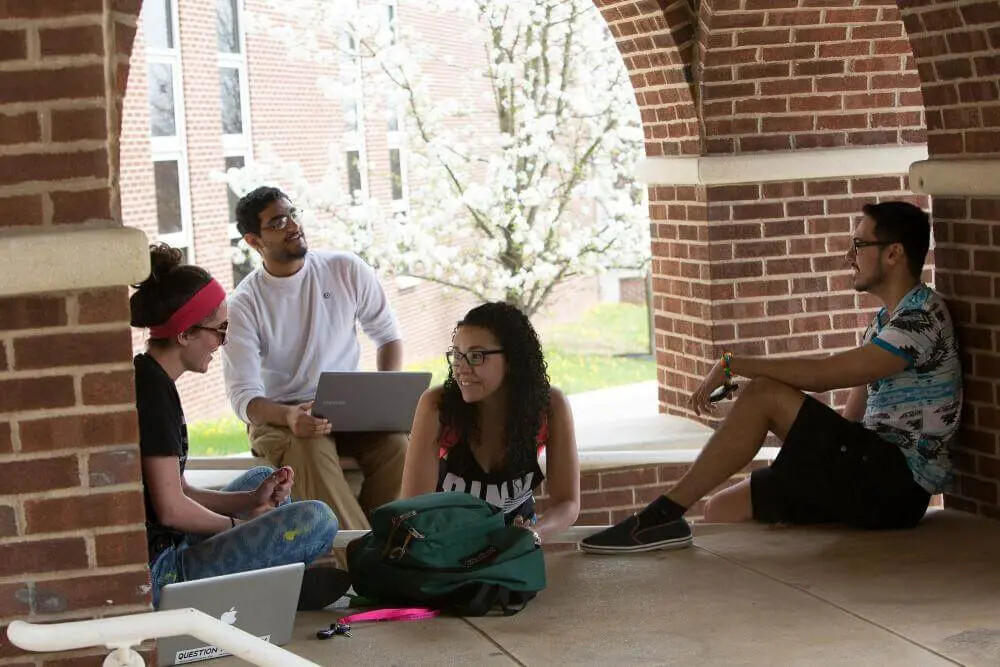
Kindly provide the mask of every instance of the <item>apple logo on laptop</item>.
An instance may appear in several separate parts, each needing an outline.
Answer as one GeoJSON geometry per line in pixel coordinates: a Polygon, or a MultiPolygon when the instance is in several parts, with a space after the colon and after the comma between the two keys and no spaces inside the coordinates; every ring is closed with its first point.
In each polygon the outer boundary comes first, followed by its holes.
{"type": "Polygon", "coordinates": [[[237,611],[233,606],[229,611],[225,612],[220,616],[220,620],[225,623],[229,625],[235,625],[237,618],[237,611]]]}

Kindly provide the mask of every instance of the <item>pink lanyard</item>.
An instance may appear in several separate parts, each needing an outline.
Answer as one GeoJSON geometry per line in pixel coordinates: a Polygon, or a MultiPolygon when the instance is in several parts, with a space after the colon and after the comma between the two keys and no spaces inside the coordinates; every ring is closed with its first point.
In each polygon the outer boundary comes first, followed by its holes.
{"type": "Polygon", "coordinates": [[[327,639],[335,635],[343,635],[351,638],[351,624],[363,622],[375,622],[419,620],[436,617],[440,614],[440,610],[425,608],[390,608],[357,613],[342,617],[330,625],[329,629],[317,631],[317,637],[321,639],[327,639]]]}

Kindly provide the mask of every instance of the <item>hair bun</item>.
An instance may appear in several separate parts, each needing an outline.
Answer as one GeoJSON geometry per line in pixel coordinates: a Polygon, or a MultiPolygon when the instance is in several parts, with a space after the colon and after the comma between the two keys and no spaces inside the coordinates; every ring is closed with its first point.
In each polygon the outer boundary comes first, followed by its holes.
{"type": "Polygon", "coordinates": [[[131,286],[138,290],[155,290],[159,282],[174,269],[182,263],[183,255],[179,249],[173,248],[164,243],[157,243],[149,246],[151,271],[147,279],[131,286]]]}

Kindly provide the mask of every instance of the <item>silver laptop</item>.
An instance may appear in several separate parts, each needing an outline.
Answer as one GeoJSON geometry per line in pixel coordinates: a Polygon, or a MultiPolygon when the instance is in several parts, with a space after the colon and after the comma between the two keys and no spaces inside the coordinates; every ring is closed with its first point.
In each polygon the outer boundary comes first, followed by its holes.
{"type": "MultiPolygon", "coordinates": [[[[291,636],[304,569],[303,562],[287,565],[166,585],[161,592],[159,610],[171,610],[191,607],[274,644],[282,645],[288,642],[291,636]]],[[[228,651],[187,635],[158,639],[159,667],[184,664],[228,655],[228,651]]]]}
{"type": "Polygon", "coordinates": [[[321,374],[314,403],[313,414],[330,420],[334,432],[342,431],[410,432],[417,402],[430,383],[431,372],[380,371],[376,372],[356,371],[352,372],[325,372],[321,374]]]}

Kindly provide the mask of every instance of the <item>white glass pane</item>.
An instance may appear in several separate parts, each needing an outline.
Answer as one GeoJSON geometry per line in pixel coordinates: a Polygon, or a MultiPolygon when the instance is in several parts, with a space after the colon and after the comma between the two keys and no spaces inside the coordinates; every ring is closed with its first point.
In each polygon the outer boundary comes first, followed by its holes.
{"type": "Polygon", "coordinates": [[[392,199],[399,200],[403,198],[403,187],[401,165],[401,159],[400,150],[396,149],[389,150],[390,164],[390,172],[392,199]]]}
{"type": "Polygon", "coordinates": [[[243,261],[235,261],[236,255],[236,249],[241,239],[231,239],[231,246],[233,249],[233,286],[238,285],[254,268],[249,256],[245,256],[243,261]]]}
{"type": "Polygon", "coordinates": [[[173,80],[173,69],[171,65],[162,63],[150,63],[148,73],[148,93],[150,109],[150,119],[151,135],[155,137],[166,136],[175,136],[177,132],[175,118],[173,80]]]}
{"type": "Polygon", "coordinates": [[[179,182],[179,170],[177,161],[156,161],[154,165],[154,174],[157,210],[158,232],[162,234],[178,233],[183,230],[181,206],[181,196],[179,182]]]}
{"type": "Polygon", "coordinates": [[[174,47],[173,24],[172,10],[173,0],[147,0],[142,4],[141,20],[146,42],[149,47],[167,49],[174,47]]]}
{"type": "MultiPolygon", "coordinates": [[[[233,192],[231,188],[226,186],[228,196],[229,212],[229,219],[230,223],[235,223],[236,219],[235,212],[239,197],[233,192]]],[[[225,158],[225,168],[227,171],[232,168],[241,168],[245,166],[245,160],[243,156],[231,156],[225,158]]]]}
{"type": "Polygon", "coordinates": [[[355,204],[361,203],[358,200],[359,194],[362,188],[360,157],[359,151],[347,151],[347,158],[348,189],[351,195],[355,197],[355,204]]]}
{"type": "Polygon", "coordinates": [[[239,71],[234,68],[220,68],[221,97],[223,134],[243,134],[242,109],[240,91],[239,71]]]}
{"type": "Polygon", "coordinates": [[[357,101],[349,98],[344,98],[342,105],[345,121],[346,131],[351,132],[355,132],[359,130],[360,124],[360,106],[357,101]]]}
{"type": "Polygon", "coordinates": [[[240,53],[239,34],[238,0],[217,0],[217,30],[218,52],[223,53],[240,53]]]}

